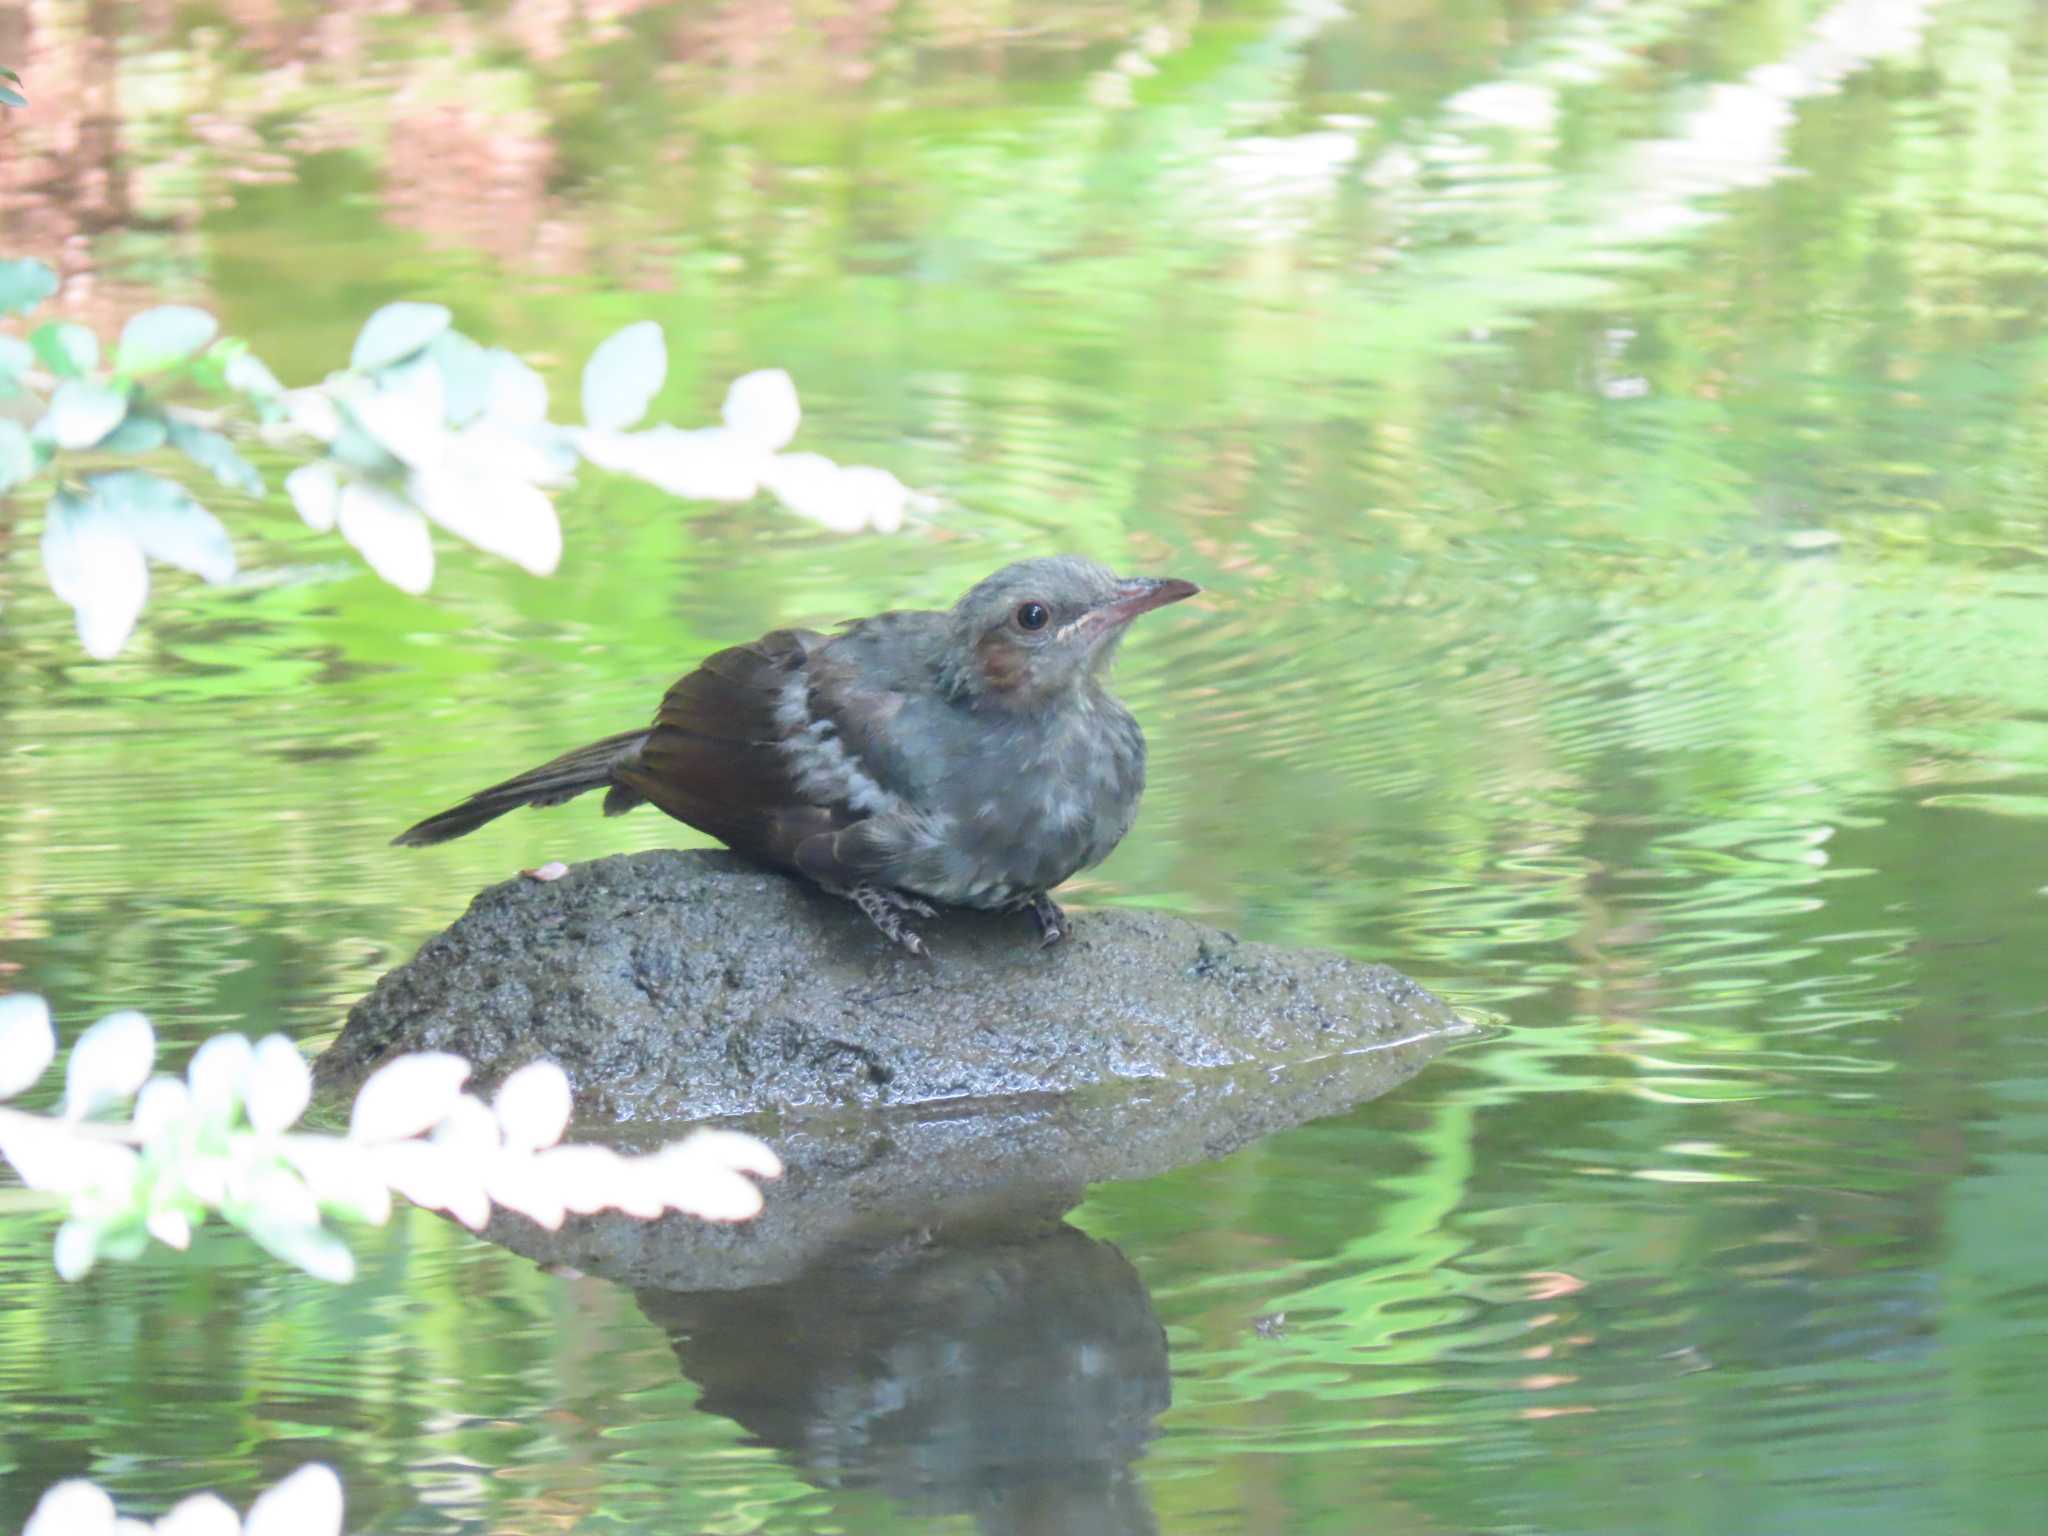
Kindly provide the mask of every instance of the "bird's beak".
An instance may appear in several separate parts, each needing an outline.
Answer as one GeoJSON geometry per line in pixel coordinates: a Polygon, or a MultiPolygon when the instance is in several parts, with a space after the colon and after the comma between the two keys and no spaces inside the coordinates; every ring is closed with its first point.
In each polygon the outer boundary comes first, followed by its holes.
{"type": "Polygon", "coordinates": [[[1202,589],[1196,584],[1182,579],[1138,577],[1119,580],[1117,597],[1090,612],[1086,617],[1090,627],[1117,629],[1140,614],[1196,595],[1202,589]]]}

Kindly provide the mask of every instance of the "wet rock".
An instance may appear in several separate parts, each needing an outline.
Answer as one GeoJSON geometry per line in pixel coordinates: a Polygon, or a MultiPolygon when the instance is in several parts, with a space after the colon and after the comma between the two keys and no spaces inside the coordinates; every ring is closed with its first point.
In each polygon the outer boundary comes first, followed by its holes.
{"type": "MultiPolygon", "coordinates": [[[[881,1109],[809,1109],[729,1121],[769,1141],[787,1166],[784,1178],[766,1186],[762,1214],[740,1225],[716,1225],[673,1213],[651,1222],[612,1212],[568,1219],[559,1230],[545,1230],[514,1212],[497,1211],[483,1235],[539,1263],[563,1267],[641,1288],[697,1292],[784,1284],[823,1264],[882,1263],[948,1249],[1015,1243],[1055,1231],[1090,1186],[1154,1176],[1229,1154],[1264,1136],[1352,1108],[1408,1081],[1455,1036],[1421,1033],[1407,1040],[1284,1067],[1256,1064],[1198,1070],[1182,1078],[1097,1085],[1067,1093],[1028,1093],[881,1109]]],[[[600,1139],[631,1149],[658,1143],[675,1132],[649,1126],[610,1128],[600,1139]]]]}
{"type": "Polygon", "coordinates": [[[921,926],[936,955],[929,964],[888,946],[850,904],[718,852],[653,851],[592,861],[549,883],[515,879],[481,892],[463,917],[388,976],[356,1008],[316,1070],[324,1088],[345,1092],[392,1054],[441,1049],[469,1058],[483,1087],[536,1057],[556,1060],[572,1078],[580,1126],[751,1114],[802,1106],[897,1106],[1070,1090],[1114,1083],[1175,1083],[1222,1068],[1300,1063],[1412,1040],[1470,1033],[1442,1002],[1394,971],[1328,952],[1280,950],[1157,912],[1098,910],[1079,913],[1068,941],[1041,951],[1030,916],[951,912],[921,926]]]}

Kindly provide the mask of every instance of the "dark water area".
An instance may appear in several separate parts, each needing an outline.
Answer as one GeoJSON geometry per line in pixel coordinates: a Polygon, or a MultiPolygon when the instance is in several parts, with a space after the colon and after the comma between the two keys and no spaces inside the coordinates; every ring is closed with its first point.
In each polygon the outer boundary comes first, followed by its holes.
{"type": "Polygon", "coordinates": [[[1586,4],[840,4],[128,5],[0,4],[0,59],[22,71],[32,109],[0,118],[0,256],[41,256],[67,275],[61,310],[108,332],[147,302],[206,304],[294,385],[339,367],[369,310],[398,297],[447,303],[468,333],[526,356],[569,401],[583,357],[627,321],[660,320],[672,360],[655,418],[697,426],[747,369],[787,367],[806,408],[800,446],[892,471],[935,503],[898,534],[831,535],[770,503],[692,504],[592,471],[559,498],[567,552],[548,580],[448,542],[430,597],[397,593],[286,505],[208,491],[246,570],[225,590],[165,572],[120,659],[89,661],[41,573],[37,504],[0,500],[0,986],[49,996],[66,1036],[116,1006],[149,1011],[173,1060],[223,1028],[325,1044],[375,978],[517,867],[698,840],[653,813],[523,812],[443,849],[390,849],[395,830],[505,772],[644,719],[667,681],[704,653],[772,627],[945,601],[1005,559],[1063,549],[1204,584],[1204,599],[1145,619],[1116,673],[1152,744],[1152,787],[1130,840],[1064,894],[1072,906],[1161,905],[1268,942],[1326,946],[1399,967],[1493,1027],[1384,1098],[1160,1178],[1101,1185],[1032,1242],[812,1275],[761,1291],[673,1295],[547,1272],[418,1212],[351,1236],[363,1274],[340,1289],[286,1270],[231,1233],[61,1283],[47,1218],[0,1204],[0,1530],[60,1476],[91,1475],[137,1513],[211,1486],[240,1504],[306,1459],[333,1464],[358,1532],[1952,1533],[2036,1530],[2048,1492],[2048,431],[2048,19],[2020,0],[1586,4]]]}

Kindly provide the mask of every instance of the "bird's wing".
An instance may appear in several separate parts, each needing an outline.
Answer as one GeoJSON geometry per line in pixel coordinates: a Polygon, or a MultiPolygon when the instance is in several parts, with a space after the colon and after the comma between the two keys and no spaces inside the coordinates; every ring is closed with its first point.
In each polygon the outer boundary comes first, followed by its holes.
{"type": "Polygon", "coordinates": [[[867,882],[916,889],[945,899],[944,844],[926,818],[910,810],[868,817],[805,837],[796,847],[795,865],[802,873],[824,886],[844,890],[867,882]]]}
{"type": "Polygon", "coordinates": [[[674,817],[716,837],[739,852],[768,863],[796,868],[796,847],[807,838],[844,828],[854,817],[805,792],[780,744],[791,732],[784,705],[790,685],[824,637],[808,630],[777,630],[756,641],[716,653],[670,687],[636,760],[615,770],[615,779],[674,817]]]}

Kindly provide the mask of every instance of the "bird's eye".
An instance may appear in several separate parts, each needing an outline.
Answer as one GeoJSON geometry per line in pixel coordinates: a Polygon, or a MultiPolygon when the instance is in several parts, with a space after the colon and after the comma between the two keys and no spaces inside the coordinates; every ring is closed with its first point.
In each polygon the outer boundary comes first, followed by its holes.
{"type": "Polygon", "coordinates": [[[1050,610],[1042,603],[1031,601],[1020,605],[1015,614],[1015,621],[1020,629],[1033,632],[1043,629],[1051,619],[1050,610]]]}

